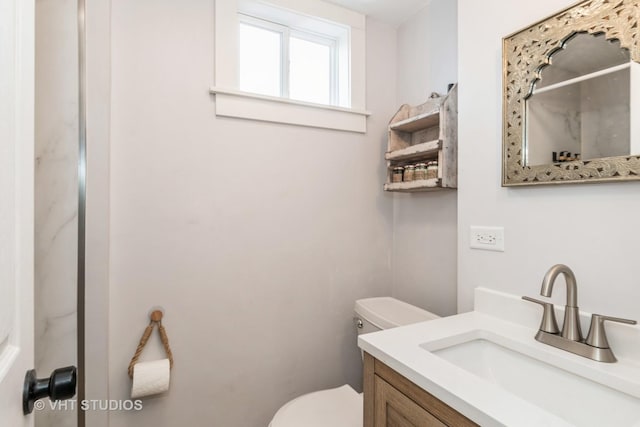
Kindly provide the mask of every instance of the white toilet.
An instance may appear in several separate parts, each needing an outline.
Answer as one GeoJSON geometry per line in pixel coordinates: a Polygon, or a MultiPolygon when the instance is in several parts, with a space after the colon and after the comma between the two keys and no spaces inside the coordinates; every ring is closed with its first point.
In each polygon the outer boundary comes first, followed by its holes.
{"type": "MultiPolygon", "coordinates": [[[[268,427],[363,427],[363,404],[362,395],[346,384],[341,387],[313,392],[293,399],[279,409],[268,427]]],[[[355,318],[358,329],[358,334],[368,333],[438,318],[440,317],[434,314],[390,297],[379,297],[357,300],[355,304],[355,318]]]]}

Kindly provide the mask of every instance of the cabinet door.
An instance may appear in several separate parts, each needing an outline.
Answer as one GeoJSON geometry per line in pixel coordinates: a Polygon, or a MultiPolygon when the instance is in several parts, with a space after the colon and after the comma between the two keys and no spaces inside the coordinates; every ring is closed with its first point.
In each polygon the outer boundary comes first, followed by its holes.
{"type": "Polygon", "coordinates": [[[446,426],[431,414],[378,376],[375,376],[375,417],[374,427],[443,427],[446,426]]]}

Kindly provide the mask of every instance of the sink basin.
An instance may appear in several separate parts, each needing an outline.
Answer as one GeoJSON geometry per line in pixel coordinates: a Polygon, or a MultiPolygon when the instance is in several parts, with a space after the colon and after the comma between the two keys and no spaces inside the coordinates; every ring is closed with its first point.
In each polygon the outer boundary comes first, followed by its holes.
{"type": "MultiPolygon", "coordinates": [[[[615,426],[640,427],[640,326],[611,324],[608,331],[610,341],[618,358],[617,363],[601,363],[539,342],[534,339],[540,320],[540,310],[517,296],[483,288],[475,288],[474,311],[359,336],[359,346],[366,352],[458,412],[483,427],[498,427],[511,426],[526,427],[615,426]]],[[[581,324],[590,320],[590,313],[581,313],[581,324]]]]}
{"type": "Polygon", "coordinates": [[[640,399],[534,358],[515,349],[508,348],[508,342],[484,331],[478,331],[455,338],[430,342],[419,345],[424,349],[454,365],[514,395],[555,415],[571,424],[579,426],[629,426],[640,425],[640,399]]]}

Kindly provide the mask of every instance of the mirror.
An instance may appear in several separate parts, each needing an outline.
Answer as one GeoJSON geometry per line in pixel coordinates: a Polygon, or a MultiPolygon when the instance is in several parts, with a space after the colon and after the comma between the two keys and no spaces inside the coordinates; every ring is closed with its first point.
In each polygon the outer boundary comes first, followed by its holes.
{"type": "Polygon", "coordinates": [[[583,159],[588,160],[596,158],[630,155],[630,58],[628,49],[620,48],[618,41],[608,42],[603,35],[596,36],[580,32],[567,41],[562,49],[551,55],[551,64],[541,70],[541,78],[533,83],[531,91],[525,102],[524,165],[539,165],[583,159]]]}
{"type": "Polygon", "coordinates": [[[637,22],[640,0],[623,0],[614,4],[603,0],[589,0],[581,3],[503,39],[503,186],[627,180],[640,180],[640,130],[631,118],[640,105],[640,98],[632,96],[631,87],[640,75],[640,45],[637,22]]]}

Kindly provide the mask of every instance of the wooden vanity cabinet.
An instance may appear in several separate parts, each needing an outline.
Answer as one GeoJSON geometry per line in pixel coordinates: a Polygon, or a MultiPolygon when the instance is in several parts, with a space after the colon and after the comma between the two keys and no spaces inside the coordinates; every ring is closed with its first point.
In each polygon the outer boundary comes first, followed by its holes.
{"type": "Polygon", "coordinates": [[[367,353],[364,353],[364,427],[437,427],[446,426],[461,427],[478,425],[410,381],[367,353]]]}

